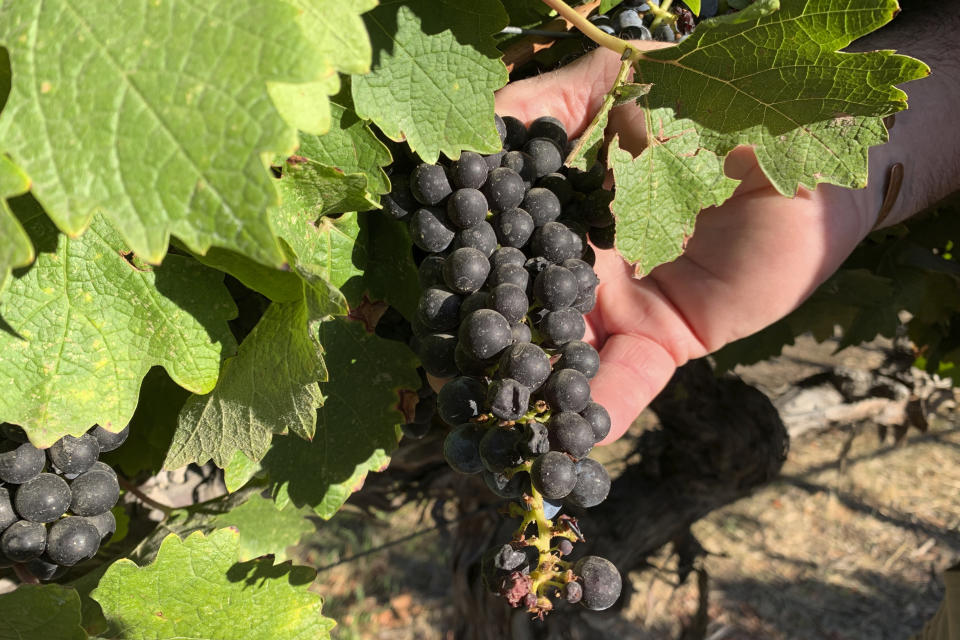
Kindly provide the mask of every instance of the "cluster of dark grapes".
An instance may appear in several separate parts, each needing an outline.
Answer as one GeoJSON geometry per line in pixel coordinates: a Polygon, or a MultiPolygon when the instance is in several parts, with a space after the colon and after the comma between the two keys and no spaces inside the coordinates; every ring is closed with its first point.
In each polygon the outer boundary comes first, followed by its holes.
{"type": "Polygon", "coordinates": [[[716,15],[719,9],[719,0],[704,0],[701,4],[700,15],[696,18],[691,11],[680,2],[672,3],[666,13],[668,19],[663,18],[664,12],[658,10],[661,4],[659,0],[625,0],[609,13],[599,13],[591,16],[590,21],[601,30],[608,34],[631,40],[654,40],[666,42],[680,41],[693,31],[698,20],[716,15]]]}
{"type": "MultiPolygon", "coordinates": [[[[599,281],[593,269],[594,247],[609,248],[613,243],[614,219],[608,207],[613,195],[602,187],[606,169],[598,162],[588,171],[564,168],[564,155],[573,147],[561,122],[545,116],[526,126],[515,117],[496,118],[503,150],[487,156],[466,152],[449,164],[417,164],[406,176],[393,171],[394,188],[384,206],[397,219],[407,220],[418,259],[421,293],[411,341],[428,375],[448,380],[436,396],[436,414],[451,428],[444,442],[444,456],[455,471],[481,475],[494,494],[512,500],[506,512],[522,520],[512,540],[484,554],[482,571],[491,590],[540,615],[552,608],[551,595],[600,611],[612,605],[620,595],[621,577],[611,562],[589,555],[573,563],[565,559],[582,536],[575,518],[559,513],[564,505],[587,509],[605,500],[611,483],[604,466],[586,456],[610,430],[610,415],[591,398],[589,380],[598,372],[599,354],[585,341],[585,314],[594,308],[599,281]]],[[[425,384],[419,395],[424,415],[404,430],[428,423],[434,393],[425,384]]]]}
{"type": "Polygon", "coordinates": [[[31,574],[41,580],[53,579],[68,567],[93,557],[99,549],[115,532],[116,522],[111,510],[119,499],[119,487],[116,472],[108,465],[98,460],[100,453],[114,450],[124,442],[129,428],[114,434],[97,425],[80,437],[65,436],[45,451],[30,444],[23,430],[16,426],[5,423],[0,426],[0,569],[22,563],[31,574]]]}

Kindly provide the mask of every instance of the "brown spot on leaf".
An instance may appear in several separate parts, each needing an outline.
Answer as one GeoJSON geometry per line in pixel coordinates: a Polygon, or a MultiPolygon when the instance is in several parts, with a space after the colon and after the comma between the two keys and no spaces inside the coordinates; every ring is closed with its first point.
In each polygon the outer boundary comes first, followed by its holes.
{"type": "Polygon", "coordinates": [[[310,160],[304,156],[296,155],[292,155],[287,158],[288,164],[295,166],[306,163],[310,160]]]}
{"type": "Polygon", "coordinates": [[[360,304],[350,310],[348,317],[353,320],[358,321],[363,323],[368,333],[373,333],[375,327],[380,318],[389,306],[383,301],[371,301],[365,295],[360,304]]]}
{"type": "Polygon", "coordinates": [[[416,391],[406,389],[402,389],[398,391],[399,400],[396,406],[397,410],[403,414],[406,423],[413,422],[415,415],[415,410],[419,400],[419,397],[416,391]]]}

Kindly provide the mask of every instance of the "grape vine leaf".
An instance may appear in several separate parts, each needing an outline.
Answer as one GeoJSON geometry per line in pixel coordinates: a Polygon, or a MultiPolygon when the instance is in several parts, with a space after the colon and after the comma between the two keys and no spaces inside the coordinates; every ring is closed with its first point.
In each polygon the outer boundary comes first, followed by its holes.
{"type": "Polygon", "coordinates": [[[242,562],[266,555],[273,555],[277,561],[287,560],[286,549],[297,544],[303,535],[315,531],[314,525],[305,517],[310,510],[289,505],[279,511],[273,501],[258,494],[254,494],[243,504],[213,518],[209,526],[216,528],[235,527],[240,533],[238,556],[242,562]]]}
{"type": "Polygon", "coordinates": [[[412,256],[412,241],[404,223],[396,220],[378,210],[360,215],[360,219],[367,257],[367,267],[363,277],[366,292],[375,300],[384,300],[399,311],[409,322],[414,320],[420,295],[420,286],[417,268],[412,256]]]}
{"type": "Polygon", "coordinates": [[[315,324],[305,297],[299,302],[272,304],[240,346],[237,355],[225,361],[217,386],[209,394],[191,396],[181,409],[176,429],[163,467],[170,469],[178,468],[192,462],[203,463],[210,459],[220,467],[224,467],[238,450],[252,458],[259,459],[266,453],[274,433],[285,433],[289,430],[304,438],[312,438],[316,425],[316,410],[322,402],[318,381],[327,379],[321,347],[315,336],[315,324]]]}
{"type": "Polygon", "coordinates": [[[363,74],[369,72],[372,55],[371,45],[361,15],[377,5],[377,0],[286,0],[301,11],[299,19],[304,31],[311,40],[316,43],[321,52],[337,71],[350,74],[363,74]]]}
{"type": "Polygon", "coordinates": [[[487,154],[499,151],[501,144],[494,125],[493,92],[505,84],[508,78],[493,36],[507,25],[507,15],[499,0],[479,0],[466,4],[452,0],[414,0],[403,2],[389,0],[363,16],[373,45],[373,65],[370,73],[352,78],[351,89],[357,115],[375,122],[393,141],[406,139],[411,148],[426,162],[435,162],[441,153],[456,159],[464,148],[487,154]]]}
{"type": "Polygon", "coordinates": [[[362,323],[344,318],[335,318],[321,324],[320,337],[326,349],[325,358],[331,377],[320,389],[327,398],[318,413],[317,433],[309,444],[292,437],[278,437],[261,463],[269,478],[279,508],[290,502],[298,506],[309,505],[323,518],[331,518],[370,471],[384,467],[399,439],[399,427],[405,419],[397,407],[400,389],[417,389],[420,384],[416,357],[405,345],[367,333],[362,323]]]}
{"type": "Polygon", "coordinates": [[[53,638],[60,640],[86,640],[88,636],[81,627],[81,617],[80,598],[76,590],[56,584],[39,585],[21,584],[13,591],[0,595],[0,640],[49,640],[53,638]]]}
{"type": "Polygon", "coordinates": [[[121,559],[110,566],[91,595],[100,605],[108,622],[120,631],[120,636],[132,640],[159,640],[169,638],[235,638],[241,636],[266,640],[299,640],[327,638],[335,623],[321,614],[322,598],[308,589],[316,574],[308,567],[294,567],[288,563],[274,565],[272,559],[267,558],[237,563],[240,534],[232,529],[219,529],[206,536],[198,532],[182,540],[174,534],[165,537],[152,564],[142,567],[127,559],[121,559]]]}
{"type": "Polygon", "coordinates": [[[649,145],[636,160],[624,152],[612,154],[611,161],[618,192],[612,208],[617,218],[617,249],[644,272],[679,254],[695,214],[732,188],[722,175],[724,156],[738,144],[752,145],[765,175],[782,194],[793,197],[799,187],[814,188],[820,181],[855,188],[866,184],[868,148],[885,142],[888,134],[880,118],[906,108],[906,95],[893,85],[926,76],[930,70],[922,62],[887,51],[845,54],[837,50],[888,22],[899,8],[895,0],[809,0],[779,4],[778,0],[758,0],[743,11],[703,21],[687,39],[675,46],[646,52],[635,65],[635,82],[653,84],[653,89],[640,100],[648,119],[649,145]],[[630,182],[642,170],[649,176],[644,182],[630,182]]]}
{"type": "Polygon", "coordinates": [[[74,240],[60,233],[41,212],[29,220],[21,218],[39,253],[36,262],[24,275],[13,279],[0,303],[0,314],[10,330],[0,332],[0,419],[23,426],[36,446],[47,447],[66,434],[79,436],[96,423],[114,431],[124,428],[134,412],[142,379],[153,365],[162,365],[180,386],[198,393],[210,392],[217,379],[222,358],[237,348],[226,322],[238,311],[222,283],[223,274],[202,266],[188,257],[170,255],[161,267],[150,268],[129,254],[118,233],[98,214],[86,234],[74,240]]]}
{"type": "Polygon", "coordinates": [[[329,96],[337,93],[340,87],[339,76],[331,69],[328,76],[322,80],[306,83],[268,83],[267,88],[272,101],[286,122],[300,131],[315,135],[322,135],[329,129],[331,118],[329,103],[329,96]]]}
{"type": "Polygon", "coordinates": [[[267,94],[269,82],[308,83],[324,80],[329,65],[302,32],[294,6],[270,0],[214,0],[199,5],[185,0],[124,2],[123,8],[93,0],[75,0],[69,3],[6,2],[0,15],[0,42],[9,49],[13,81],[9,99],[0,117],[0,135],[4,148],[32,179],[32,191],[61,230],[73,235],[83,232],[98,210],[111,221],[132,250],[152,264],[162,260],[172,233],[197,253],[217,244],[276,267],[284,262],[267,220],[267,207],[277,201],[263,154],[293,152],[297,131],[285,122],[267,94]]]}
{"type": "Polygon", "coordinates": [[[29,180],[25,173],[5,156],[0,155],[0,240],[0,294],[2,294],[8,281],[12,269],[30,264],[35,256],[33,246],[28,236],[8,204],[6,199],[25,193],[29,188],[29,180]]]}

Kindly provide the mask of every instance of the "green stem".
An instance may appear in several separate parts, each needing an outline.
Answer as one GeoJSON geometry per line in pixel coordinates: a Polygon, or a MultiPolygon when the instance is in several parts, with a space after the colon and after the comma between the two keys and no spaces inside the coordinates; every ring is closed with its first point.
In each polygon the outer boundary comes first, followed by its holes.
{"type": "Polygon", "coordinates": [[[628,42],[604,32],[597,27],[562,0],[541,0],[548,6],[573,25],[594,42],[619,54],[626,59],[635,61],[644,57],[642,53],[633,49],[628,42]]]}
{"type": "Polygon", "coordinates": [[[118,482],[122,488],[129,492],[139,499],[140,501],[154,509],[158,510],[164,513],[165,518],[169,517],[173,510],[173,507],[158,502],[149,497],[138,488],[124,478],[118,475],[118,482]]]}
{"type": "Polygon", "coordinates": [[[651,32],[660,25],[664,21],[672,22],[676,20],[676,16],[668,11],[669,8],[672,3],[672,0],[663,0],[662,5],[658,6],[650,4],[650,13],[654,14],[654,19],[651,24],[650,27],[651,32]]]}

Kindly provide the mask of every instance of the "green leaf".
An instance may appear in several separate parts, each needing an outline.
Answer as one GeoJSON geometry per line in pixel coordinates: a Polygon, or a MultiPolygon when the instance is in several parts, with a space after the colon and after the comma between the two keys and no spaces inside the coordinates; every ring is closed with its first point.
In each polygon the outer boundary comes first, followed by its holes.
{"type": "Polygon", "coordinates": [[[108,621],[119,629],[123,638],[131,640],[157,640],[175,638],[230,639],[244,637],[266,640],[302,640],[327,638],[335,622],[321,615],[322,598],[307,589],[316,573],[307,567],[293,567],[288,563],[275,565],[268,559],[237,563],[240,534],[232,529],[220,529],[207,536],[197,532],[183,540],[172,534],[164,540],[153,563],[142,568],[128,560],[118,560],[107,571],[91,595],[101,606],[108,621]]]}
{"type": "Polygon", "coordinates": [[[372,52],[369,38],[360,15],[376,6],[378,0],[286,0],[301,11],[299,19],[305,33],[318,47],[327,60],[340,72],[354,74],[364,74],[370,70],[372,52]]]}
{"type": "Polygon", "coordinates": [[[327,400],[319,411],[316,436],[308,443],[293,437],[275,437],[273,445],[261,464],[268,475],[279,506],[292,502],[296,505],[309,505],[323,518],[331,518],[370,471],[384,467],[399,438],[399,427],[405,419],[397,408],[400,389],[416,389],[420,385],[415,355],[404,345],[366,333],[361,323],[341,318],[322,322],[320,334],[331,379],[321,388],[327,400]]]}
{"type": "Polygon", "coordinates": [[[74,236],[85,230],[97,210],[113,223],[132,250],[153,264],[162,260],[172,233],[199,254],[215,244],[273,266],[283,261],[268,223],[266,210],[277,198],[261,156],[274,153],[289,154],[296,147],[296,132],[283,118],[267,95],[268,83],[311,83],[327,78],[329,66],[301,30],[294,7],[270,0],[214,0],[199,5],[185,0],[130,0],[119,7],[94,0],[74,0],[68,3],[7,2],[0,17],[0,40],[9,49],[14,86],[0,118],[0,141],[33,181],[33,193],[61,229],[74,236]]]}
{"type": "Polygon", "coordinates": [[[236,451],[232,459],[224,468],[224,481],[227,491],[232,493],[237,491],[245,485],[261,470],[259,462],[252,460],[246,456],[240,451],[236,451]]]}
{"type": "Polygon", "coordinates": [[[290,504],[279,510],[273,501],[258,494],[254,494],[241,505],[213,518],[209,524],[213,528],[235,527],[240,533],[238,556],[242,562],[266,555],[274,555],[279,562],[287,559],[286,548],[296,545],[303,535],[315,531],[315,526],[305,517],[308,511],[305,507],[299,509],[290,504]]]}
{"type": "Polygon", "coordinates": [[[0,303],[0,314],[11,330],[0,332],[0,419],[24,426],[35,446],[47,447],[66,434],[79,436],[95,423],[116,431],[124,427],[133,415],[141,382],[151,366],[162,365],[178,385],[198,393],[209,393],[216,381],[223,356],[234,352],[235,342],[226,323],[237,311],[222,282],[222,274],[183,256],[170,255],[162,267],[149,268],[130,256],[116,232],[100,215],[95,217],[88,232],[75,240],[59,234],[45,217],[39,216],[24,224],[40,254],[32,268],[19,278],[13,279],[0,303]]]}
{"type": "Polygon", "coordinates": [[[604,133],[608,122],[610,110],[616,105],[631,100],[635,100],[649,91],[649,85],[641,85],[624,82],[631,68],[628,61],[621,63],[621,67],[612,89],[605,97],[598,111],[590,123],[580,136],[576,144],[567,156],[564,163],[566,166],[586,171],[594,165],[604,144],[604,133]]]}
{"type": "Polygon", "coordinates": [[[16,590],[0,595],[0,640],[86,640],[87,635],[81,627],[80,597],[74,589],[54,584],[42,585],[20,584],[16,590]]]}
{"type": "Polygon", "coordinates": [[[629,152],[620,149],[617,137],[611,142],[608,153],[609,163],[613,167],[617,189],[611,208],[616,218],[616,247],[621,254],[647,272],[655,266],[678,257],[693,230],[696,214],[703,208],[721,203],[731,196],[738,183],[722,174],[723,159],[706,150],[697,150],[692,136],[678,136],[652,146],[635,159],[629,152]],[[683,176],[684,189],[677,189],[674,176],[683,176]]]}
{"type": "Polygon", "coordinates": [[[684,0],[684,4],[692,11],[694,15],[699,16],[701,9],[701,5],[700,0],[684,0]]]}
{"type": "Polygon", "coordinates": [[[420,287],[417,267],[412,258],[412,243],[406,225],[379,211],[360,214],[360,223],[364,233],[365,248],[367,256],[367,267],[363,277],[363,283],[366,291],[372,299],[385,301],[399,310],[403,316],[412,322],[415,316],[420,294],[420,287]]]}
{"type": "MultiPolygon", "coordinates": [[[[180,410],[191,394],[173,381],[162,367],[152,367],[143,379],[135,411],[129,423],[130,429],[129,436],[121,448],[101,455],[101,459],[121,471],[128,477],[132,478],[144,471],[155,473],[160,471],[174,435],[180,410]]],[[[110,541],[116,541],[117,535],[110,541]]]]}
{"type": "Polygon", "coordinates": [[[893,85],[926,76],[930,70],[922,62],[887,51],[850,54],[837,51],[889,21],[897,9],[896,0],[811,0],[786,3],[780,11],[778,0],[759,0],[741,12],[703,21],[688,38],[676,46],[645,52],[635,66],[635,81],[654,85],[641,102],[646,112],[650,144],[634,163],[622,152],[611,162],[618,188],[614,208],[618,222],[617,248],[629,261],[638,262],[644,272],[677,255],[695,214],[731,188],[722,175],[723,157],[739,144],[752,145],[763,170],[780,193],[793,197],[799,187],[814,188],[820,181],[855,188],[866,184],[868,148],[888,140],[881,118],[906,108],[906,95],[893,85]],[[641,167],[651,175],[647,185],[657,191],[645,196],[630,180],[641,167]]]}
{"type": "Polygon", "coordinates": [[[352,93],[357,114],[376,123],[392,140],[404,140],[427,162],[435,162],[441,152],[454,159],[465,149],[486,153],[498,151],[501,145],[494,124],[493,92],[505,84],[508,77],[492,36],[507,25],[507,16],[499,0],[478,0],[467,5],[453,0],[413,0],[401,3],[394,0],[383,3],[364,17],[374,50],[372,73],[352,78],[352,93]]]}
{"type": "Polygon", "coordinates": [[[28,177],[5,156],[0,155],[0,240],[0,295],[4,291],[12,269],[30,264],[34,258],[34,250],[29,238],[7,202],[8,198],[25,193],[30,186],[28,177]]]}
{"type": "Polygon", "coordinates": [[[378,196],[390,192],[390,182],[382,168],[390,164],[392,160],[389,150],[376,136],[365,121],[359,119],[353,111],[336,103],[330,103],[332,123],[330,129],[322,136],[302,135],[297,154],[319,164],[338,169],[345,174],[365,173],[367,180],[366,187],[371,194],[378,196]]]}
{"type": "Polygon", "coordinates": [[[336,94],[340,87],[339,76],[331,70],[327,78],[315,82],[294,84],[288,83],[268,83],[267,87],[271,99],[283,118],[292,126],[303,132],[316,135],[324,134],[330,127],[331,117],[328,96],[336,94]]]}
{"type": "Polygon", "coordinates": [[[312,438],[316,427],[316,410],[322,403],[318,381],[326,378],[322,349],[315,336],[315,319],[311,317],[306,300],[289,303],[272,303],[258,323],[240,346],[237,355],[226,360],[216,388],[208,395],[194,395],[183,405],[164,467],[173,470],[193,461],[202,464],[211,458],[219,467],[224,467],[238,450],[257,461],[266,453],[274,433],[286,433],[291,430],[302,438],[312,438]]]}

